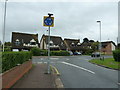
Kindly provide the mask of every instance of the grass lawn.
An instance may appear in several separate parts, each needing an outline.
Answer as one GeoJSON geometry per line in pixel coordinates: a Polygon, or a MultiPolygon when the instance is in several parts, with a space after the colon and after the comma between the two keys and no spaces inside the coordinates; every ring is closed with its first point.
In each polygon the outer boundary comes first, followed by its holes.
{"type": "Polygon", "coordinates": [[[113,61],[115,60],[112,58],[106,58],[103,60],[97,59],[93,59],[88,62],[90,62],[95,64],[102,65],[106,67],[113,68],[111,69],[116,69],[120,68],[120,62],[113,61]]]}

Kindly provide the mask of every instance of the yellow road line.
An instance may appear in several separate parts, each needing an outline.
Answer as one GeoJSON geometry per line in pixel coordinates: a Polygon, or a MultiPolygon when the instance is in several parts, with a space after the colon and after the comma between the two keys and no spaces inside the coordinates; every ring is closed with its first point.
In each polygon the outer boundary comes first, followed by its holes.
{"type": "Polygon", "coordinates": [[[51,65],[50,65],[55,71],[57,75],[61,75],[60,74],[57,68],[51,65]]]}

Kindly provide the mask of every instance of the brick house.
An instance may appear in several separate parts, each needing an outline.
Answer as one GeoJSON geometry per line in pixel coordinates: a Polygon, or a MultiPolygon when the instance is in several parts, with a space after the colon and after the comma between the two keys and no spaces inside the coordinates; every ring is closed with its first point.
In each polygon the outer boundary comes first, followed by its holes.
{"type": "MultiPolygon", "coordinates": [[[[64,42],[61,37],[57,36],[50,36],[50,50],[66,50],[66,46],[64,42]]],[[[44,50],[48,49],[48,35],[44,35],[44,33],[40,41],[40,49],[44,49],[44,50]]]]}
{"type": "Polygon", "coordinates": [[[11,38],[12,46],[11,50],[12,48],[12,50],[17,49],[20,51],[25,50],[29,50],[34,47],[39,47],[38,36],[38,34],[32,34],[24,33],[16,32],[12,32],[12,40],[11,38]]]}
{"type": "Polygon", "coordinates": [[[79,51],[77,52],[81,51],[80,47],[81,49],[80,44],[81,46],[80,41],[80,39],[64,39],[64,41],[67,47],[67,50],[70,51],[74,52],[79,51]]]}
{"type": "Polygon", "coordinates": [[[101,47],[101,52],[104,54],[112,54],[112,51],[116,49],[116,46],[114,42],[112,41],[108,41],[104,42],[101,42],[102,48],[101,47]]]}

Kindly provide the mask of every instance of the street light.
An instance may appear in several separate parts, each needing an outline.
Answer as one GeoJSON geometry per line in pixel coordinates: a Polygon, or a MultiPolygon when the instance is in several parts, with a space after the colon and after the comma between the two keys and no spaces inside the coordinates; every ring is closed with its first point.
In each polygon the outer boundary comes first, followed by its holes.
{"type": "Polygon", "coordinates": [[[100,60],[101,58],[101,21],[97,21],[97,23],[99,23],[100,35],[100,41],[99,46],[100,56],[100,60]]]}
{"type": "Polygon", "coordinates": [[[6,11],[7,1],[9,0],[5,0],[5,4],[4,15],[4,20],[3,33],[3,51],[4,53],[5,41],[5,35],[6,23],[6,11]]]}

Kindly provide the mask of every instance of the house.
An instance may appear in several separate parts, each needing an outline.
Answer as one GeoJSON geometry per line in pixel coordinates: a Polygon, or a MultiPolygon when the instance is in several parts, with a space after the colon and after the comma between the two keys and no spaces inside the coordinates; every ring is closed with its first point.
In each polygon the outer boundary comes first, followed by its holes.
{"type": "Polygon", "coordinates": [[[12,50],[17,49],[20,51],[23,50],[29,50],[34,47],[39,47],[38,36],[38,34],[32,34],[24,33],[16,32],[12,32],[12,41],[11,39],[12,45],[12,49],[11,47],[12,50]]]}
{"type": "Polygon", "coordinates": [[[120,48],[120,43],[118,43],[118,48],[120,48]]]}
{"type": "Polygon", "coordinates": [[[112,54],[112,51],[115,50],[116,46],[114,42],[112,41],[108,41],[104,42],[101,42],[101,52],[104,54],[112,54]]]}
{"type": "MultiPolygon", "coordinates": [[[[50,36],[50,50],[66,50],[66,46],[64,42],[61,37],[57,36],[50,36]]],[[[40,41],[40,49],[44,49],[44,50],[48,49],[48,35],[44,35],[44,33],[40,41]]]]}
{"type": "Polygon", "coordinates": [[[64,41],[67,47],[67,50],[70,51],[74,52],[79,51],[77,52],[81,51],[80,48],[81,43],[80,45],[80,39],[69,39],[65,38],[64,41]]]}
{"type": "Polygon", "coordinates": [[[2,44],[1,39],[0,41],[0,47],[2,44]]]}
{"type": "Polygon", "coordinates": [[[91,42],[85,42],[81,43],[81,48],[84,49],[84,48],[87,49],[87,48],[90,49],[91,49],[91,42]]]}

